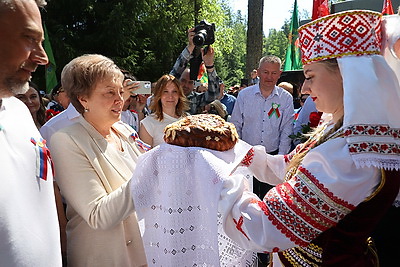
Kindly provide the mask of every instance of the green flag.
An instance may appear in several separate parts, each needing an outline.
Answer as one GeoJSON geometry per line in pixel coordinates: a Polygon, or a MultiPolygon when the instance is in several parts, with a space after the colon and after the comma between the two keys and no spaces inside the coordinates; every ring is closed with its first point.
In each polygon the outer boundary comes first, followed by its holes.
{"type": "Polygon", "coordinates": [[[45,67],[46,91],[48,93],[50,93],[53,88],[57,85],[56,68],[56,66],[52,50],[47,31],[45,24],[43,22],[44,32],[44,37],[45,39],[43,44],[44,48],[49,60],[48,64],[45,67]]]}
{"type": "Polygon", "coordinates": [[[290,26],[289,38],[288,36],[289,41],[287,49],[286,54],[284,65],[284,71],[295,70],[300,70],[302,67],[298,37],[298,32],[299,24],[298,15],[297,0],[295,0],[294,4],[294,8],[290,26]]]}

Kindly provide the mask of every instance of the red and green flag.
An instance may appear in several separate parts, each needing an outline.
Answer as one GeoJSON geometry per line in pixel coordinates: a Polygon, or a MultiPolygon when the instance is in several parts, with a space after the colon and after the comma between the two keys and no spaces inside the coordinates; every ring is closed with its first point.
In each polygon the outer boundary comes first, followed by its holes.
{"type": "Polygon", "coordinates": [[[392,0],[384,0],[383,4],[382,13],[384,15],[393,15],[394,13],[393,7],[391,1],[392,0]]]}
{"type": "Polygon", "coordinates": [[[298,34],[299,22],[298,15],[297,0],[295,0],[294,5],[293,13],[291,21],[289,34],[288,38],[289,40],[287,49],[285,59],[283,70],[285,71],[294,70],[300,70],[302,67],[301,59],[299,42],[298,38],[298,34]]]}
{"type": "Polygon", "coordinates": [[[197,80],[201,82],[202,84],[204,83],[208,83],[208,75],[206,69],[205,64],[206,63],[202,62],[199,68],[199,70],[197,80]]]}
{"type": "Polygon", "coordinates": [[[48,34],[46,27],[46,26],[43,22],[44,32],[44,37],[45,39],[43,45],[45,51],[48,57],[49,61],[45,68],[46,92],[50,93],[53,88],[57,85],[56,68],[56,64],[54,58],[48,34]]]}

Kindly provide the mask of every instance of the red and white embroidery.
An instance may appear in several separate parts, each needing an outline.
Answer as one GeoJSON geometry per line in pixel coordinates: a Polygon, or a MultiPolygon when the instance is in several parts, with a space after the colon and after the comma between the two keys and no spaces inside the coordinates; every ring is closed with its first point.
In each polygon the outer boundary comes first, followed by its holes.
{"type": "Polygon", "coordinates": [[[355,55],[355,56],[373,54],[379,54],[381,45],[381,13],[370,11],[345,11],[320,18],[309,23],[303,26],[298,29],[299,35],[299,39],[301,43],[301,51],[303,64],[308,64],[312,62],[332,58],[336,58],[344,56],[355,55]]]}
{"type": "Polygon", "coordinates": [[[292,241],[298,245],[305,246],[322,232],[334,226],[346,215],[352,211],[355,207],[347,202],[335,196],[304,168],[300,167],[298,173],[289,181],[279,185],[269,191],[264,199],[264,202],[258,201],[258,204],[270,221],[286,236],[292,241]]]}
{"type": "Polygon", "coordinates": [[[363,136],[371,136],[378,137],[382,136],[387,137],[392,137],[396,139],[400,138],[400,129],[393,129],[386,125],[374,125],[365,124],[361,125],[353,125],[348,127],[344,130],[344,134],[346,137],[363,136]]]}
{"type": "MultiPolygon", "coordinates": [[[[400,129],[393,129],[386,125],[353,125],[345,128],[344,135],[347,137],[371,136],[376,137],[390,137],[394,139],[400,139],[400,129]]],[[[348,146],[350,154],[365,153],[377,153],[389,155],[394,155],[400,153],[400,149],[398,144],[394,142],[391,143],[387,142],[349,142],[348,146]]]]}
{"type": "Polygon", "coordinates": [[[250,166],[253,161],[254,155],[254,148],[251,148],[247,153],[245,157],[243,159],[241,163],[242,165],[246,166],[250,166]]]}

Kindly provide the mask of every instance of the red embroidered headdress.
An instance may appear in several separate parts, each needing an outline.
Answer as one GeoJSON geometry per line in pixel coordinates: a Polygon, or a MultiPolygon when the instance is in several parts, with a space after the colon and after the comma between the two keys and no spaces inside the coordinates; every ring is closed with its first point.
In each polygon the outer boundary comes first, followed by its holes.
{"type": "Polygon", "coordinates": [[[382,34],[382,15],[377,12],[362,10],[352,10],[326,16],[311,22],[299,28],[299,39],[301,44],[302,60],[305,65],[324,60],[336,58],[338,63],[343,82],[344,98],[344,111],[343,128],[349,152],[354,162],[357,167],[367,167],[371,166],[388,169],[400,169],[400,115],[400,88],[395,74],[381,54],[382,34]]]}
{"type": "Polygon", "coordinates": [[[308,64],[312,62],[333,58],[339,58],[344,56],[357,55],[380,54],[381,42],[381,13],[370,11],[353,10],[330,15],[313,21],[299,28],[299,39],[301,43],[302,60],[303,64],[308,64]]]}

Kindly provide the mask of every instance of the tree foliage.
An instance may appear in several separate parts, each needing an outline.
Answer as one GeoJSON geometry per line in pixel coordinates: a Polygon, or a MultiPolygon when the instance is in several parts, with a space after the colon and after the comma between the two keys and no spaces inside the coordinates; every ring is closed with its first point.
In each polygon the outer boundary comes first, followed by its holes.
{"type": "MultiPolygon", "coordinates": [[[[268,36],[264,40],[263,55],[273,55],[278,56],[281,60],[285,60],[286,51],[288,43],[288,38],[290,31],[290,25],[291,17],[293,13],[293,7],[288,13],[288,18],[284,22],[280,30],[270,29],[268,36]]],[[[306,10],[302,9],[299,14],[300,21],[305,20],[309,20],[311,17],[310,13],[306,10]]]]}
{"type": "Polygon", "coordinates": [[[282,30],[270,29],[268,37],[265,40],[265,44],[263,54],[266,55],[273,55],[277,56],[282,60],[285,58],[286,50],[288,43],[288,38],[284,31],[285,30],[282,30]]]}
{"type": "Polygon", "coordinates": [[[195,18],[202,19],[215,23],[217,27],[215,48],[216,54],[216,68],[219,75],[224,79],[232,80],[242,78],[244,66],[246,22],[240,13],[233,14],[227,0],[134,0],[48,0],[48,5],[42,15],[47,27],[57,66],[58,78],[64,65],[77,56],[88,53],[98,53],[112,58],[120,67],[129,71],[142,80],[156,81],[160,76],[170,71],[175,61],[187,43],[187,30],[195,25],[195,18]],[[195,13],[195,1],[198,5],[199,10],[195,13]]]}

